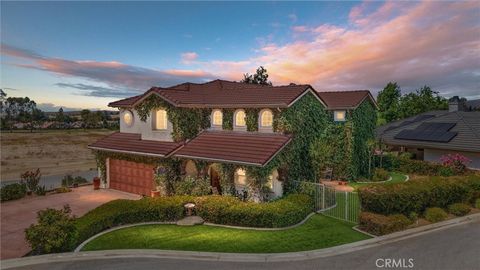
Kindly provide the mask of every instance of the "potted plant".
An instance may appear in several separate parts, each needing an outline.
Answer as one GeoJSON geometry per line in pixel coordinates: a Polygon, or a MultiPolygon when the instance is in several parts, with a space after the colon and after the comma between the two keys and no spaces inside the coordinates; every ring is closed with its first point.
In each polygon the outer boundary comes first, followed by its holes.
{"type": "Polygon", "coordinates": [[[100,178],[98,177],[94,177],[93,180],[93,184],[94,190],[99,190],[100,188],[100,178]]]}

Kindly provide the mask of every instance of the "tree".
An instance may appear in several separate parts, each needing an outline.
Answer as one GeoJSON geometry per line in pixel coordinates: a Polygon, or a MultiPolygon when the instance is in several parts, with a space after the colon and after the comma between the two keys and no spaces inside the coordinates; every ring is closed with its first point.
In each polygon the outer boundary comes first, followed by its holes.
{"type": "Polygon", "coordinates": [[[81,118],[83,122],[83,126],[85,130],[88,127],[91,111],[87,109],[85,109],[81,111],[81,118]]]}
{"type": "Polygon", "coordinates": [[[252,75],[248,74],[249,73],[244,74],[244,78],[241,82],[253,84],[266,85],[267,85],[271,86],[272,84],[268,79],[269,76],[266,69],[262,66],[261,65],[258,69],[257,67],[256,73],[252,75]]]}
{"type": "Polygon", "coordinates": [[[398,108],[399,102],[401,95],[401,90],[399,86],[398,86],[396,82],[389,82],[382,91],[380,91],[377,97],[377,101],[379,108],[381,118],[385,119],[387,123],[398,119],[398,108]]]}
{"type": "Polygon", "coordinates": [[[60,108],[56,114],[55,116],[55,120],[61,123],[64,123],[65,121],[65,116],[64,111],[62,107],[60,107],[60,108]]]}
{"type": "Polygon", "coordinates": [[[433,91],[429,86],[425,86],[413,92],[405,95],[400,98],[398,113],[400,118],[405,118],[429,111],[436,110],[444,110],[448,109],[448,100],[438,95],[438,92],[433,91]]]}

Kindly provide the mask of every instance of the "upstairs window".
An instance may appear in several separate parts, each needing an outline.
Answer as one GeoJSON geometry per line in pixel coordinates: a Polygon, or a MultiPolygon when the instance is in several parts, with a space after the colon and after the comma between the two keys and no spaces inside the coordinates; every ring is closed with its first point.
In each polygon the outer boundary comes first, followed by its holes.
{"type": "Polygon", "coordinates": [[[132,126],[133,122],[133,113],[130,111],[125,111],[123,115],[123,119],[124,123],[128,126],[132,126]]]}
{"type": "Polygon", "coordinates": [[[245,122],[246,115],[244,110],[238,110],[235,114],[235,126],[238,127],[245,127],[246,125],[246,120],[245,122]]]}
{"type": "Polygon", "coordinates": [[[334,111],[334,121],[338,121],[341,122],[346,121],[346,111],[344,110],[338,110],[334,111]]]}
{"type": "Polygon", "coordinates": [[[167,114],[166,110],[162,109],[160,109],[155,112],[155,129],[158,130],[166,130],[167,128],[167,114]]]}
{"type": "Polygon", "coordinates": [[[261,127],[272,127],[273,121],[273,115],[271,111],[269,110],[265,110],[261,113],[260,117],[261,121],[260,122],[261,127]]]}
{"type": "Polygon", "coordinates": [[[212,116],[212,125],[215,126],[222,126],[223,119],[223,115],[221,110],[214,110],[212,116]]]}

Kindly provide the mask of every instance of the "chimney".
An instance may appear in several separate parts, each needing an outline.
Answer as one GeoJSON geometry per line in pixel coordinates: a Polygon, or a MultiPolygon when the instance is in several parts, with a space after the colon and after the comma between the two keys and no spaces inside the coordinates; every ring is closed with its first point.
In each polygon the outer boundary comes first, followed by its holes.
{"type": "Polygon", "coordinates": [[[453,96],[453,97],[449,99],[449,112],[461,111],[465,111],[466,107],[466,99],[464,98],[460,98],[457,96],[453,96]]]}

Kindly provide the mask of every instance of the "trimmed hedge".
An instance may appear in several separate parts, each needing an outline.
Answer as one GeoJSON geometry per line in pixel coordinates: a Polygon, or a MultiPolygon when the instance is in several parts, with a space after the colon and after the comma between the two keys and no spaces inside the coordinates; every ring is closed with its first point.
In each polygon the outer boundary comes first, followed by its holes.
{"type": "MultiPolygon", "coordinates": [[[[446,172],[446,167],[439,163],[430,162],[426,161],[410,159],[409,157],[396,156],[392,155],[387,155],[382,158],[382,167],[388,171],[399,171],[405,173],[422,175],[445,176],[450,176],[454,172],[446,172]]],[[[376,166],[380,166],[379,162],[379,158],[375,159],[376,166]]]]}
{"type": "Polygon", "coordinates": [[[448,212],[456,216],[463,216],[469,213],[471,210],[469,205],[462,203],[455,203],[448,206],[448,212]]]}
{"type": "Polygon", "coordinates": [[[225,196],[205,196],[201,197],[181,196],[146,198],[137,201],[127,200],[115,200],[102,205],[92,210],[80,218],[76,219],[75,224],[78,231],[78,244],[92,236],[105,230],[120,225],[144,222],[158,222],[177,221],[185,216],[184,205],[189,202],[195,202],[197,215],[201,216],[205,221],[219,224],[258,227],[283,227],[296,224],[304,219],[313,209],[313,201],[306,195],[293,194],[286,197],[270,203],[263,203],[243,202],[235,197],[225,196]]]}
{"type": "Polygon", "coordinates": [[[268,227],[272,228],[279,227],[283,227],[295,224],[303,220],[313,209],[313,203],[310,197],[306,195],[292,194],[282,199],[268,203],[243,202],[233,197],[217,196],[200,197],[196,200],[197,206],[197,214],[202,217],[205,221],[218,224],[252,227],[268,227]]]}
{"type": "Polygon", "coordinates": [[[424,215],[426,220],[427,220],[434,223],[435,222],[443,221],[444,220],[448,218],[448,214],[442,209],[437,207],[433,207],[431,208],[427,208],[424,215]]]}
{"type": "Polygon", "coordinates": [[[359,188],[359,195],[363,211],[387,215],[399,213],[400,214],[409,215],[410,212],[423,213],[427,207],[437,207],[446,208],[449,204],[464,202],[473,202],[480,190],[480,176],[475,175],[460,177],[451,177],[447,178],[441,177],[433,177],[423,180],[414,180],[403,183],[388,185],[377,185],[367,186],[359,188]]]}
{"type": "Polygon", "coordinates": [[[90,237],[100,232],[113,227],[126,224],[145,222],[154,222],[175,221],[184,217],[184,204],[192,201],[192,197],[186,196],[176,196],[172,197],[145,198],[137,201],[119,199],[104,204],[92,210],[76,220],[75,224],[79,234],[78,245],[90,237]]]}
{"type": "Polygon", "coordinates": [[[360,229],[375,235],[383,235],[406,229],[412,222],[406,216],[399,214],[387,216],[373,213],[369,212],[361,212],[359,219],[359,225],[360,229]]]}
{"type": "Polygon", "coordinates": [[[9,184],[4,186],[0,188],[0,198],[2,202],[5,201],[14,200],[22,198],[26,195],[27,191],[27,189],[26,184],[22,183],[12,183],[14,184],[9,184]]]}

